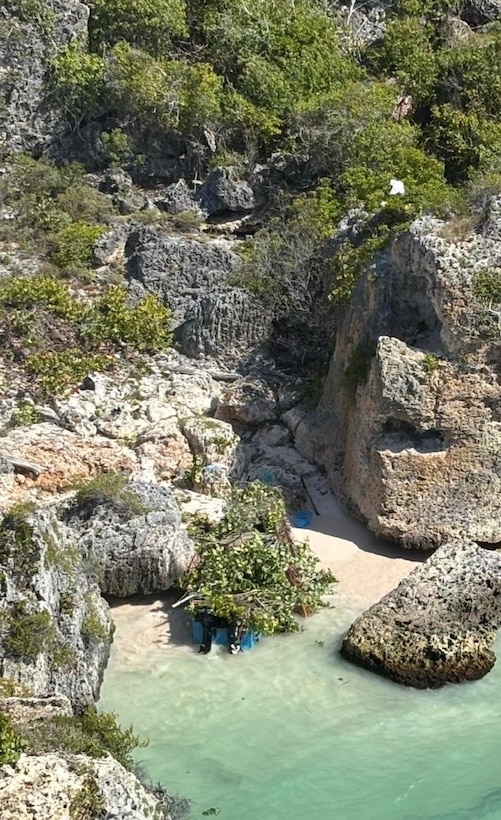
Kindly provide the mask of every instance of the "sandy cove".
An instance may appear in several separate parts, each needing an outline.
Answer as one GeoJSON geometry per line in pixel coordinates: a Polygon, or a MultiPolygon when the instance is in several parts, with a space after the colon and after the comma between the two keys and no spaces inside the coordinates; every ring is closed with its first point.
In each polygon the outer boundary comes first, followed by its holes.
{"type": "MultiPolygon", "coordinates": [[[[334,592],[334,604],[338,607],[347,607],[356,614],[361,612],[395,587],[414,567],[418,561],[424,560],[426,553],[415,550],[404,551],[377,538],[361,523],[344,512],[332,494],[321,489],[313,490],[309,488],[319,515],[315,515],[308,529],[292,528],[296,539],[308,538],[310,545],[319,558],[321,566],[331,569],[337,580],[334,592]]],[[[183,609],[172,610],[171,606],[179,596],[178,592],[164,595],[144,598],[137,597],[123,604],[120,600],[112,601],[113,617],[117,628],[113,652],[126,665],[138,666],[142,658],[148,656],[150,665],[152,653],[165,657],[165,649],[169,647],[169,654],[186,650],[186,641],[190,641],[189,617],[183,609]]]]}

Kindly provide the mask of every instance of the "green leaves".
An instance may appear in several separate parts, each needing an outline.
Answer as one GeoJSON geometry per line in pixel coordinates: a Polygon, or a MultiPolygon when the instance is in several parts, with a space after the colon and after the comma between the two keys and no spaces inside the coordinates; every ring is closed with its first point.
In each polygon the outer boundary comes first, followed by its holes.
{"type": "MultiPolygon", "coordinates": [[[[189,529],[197,545],[199,560],[195,568],[182,579],[182,587],[199,591],[204,605],[220,617],[239,619],[246,627],[256,629],[264,634],[298,631],[299,626],[295,616],[297,612],[313,611],[322,605],[322,598],[334,580],[330,573],[317,570],[317,560],[306,542],[296,544],[291,538],[285,515],[285,508],[279,491],[256,482],[241,490],[234,488],[223,519],[216,525],[209,525],[206,519],[197,519],[189,529]]],[[[191,607],[195,612],[201,603],[194,603],[191,607]]]]}
{"type": "Polygon", "coordinates": [[[187,36],[186,7],[184,0],[92,0],[89,30],[93,50],[100,50],[117,43],[125,41],[136,47],[146,50],[155,55],[165,54],[170,49],[173,38],[187,36]]]}

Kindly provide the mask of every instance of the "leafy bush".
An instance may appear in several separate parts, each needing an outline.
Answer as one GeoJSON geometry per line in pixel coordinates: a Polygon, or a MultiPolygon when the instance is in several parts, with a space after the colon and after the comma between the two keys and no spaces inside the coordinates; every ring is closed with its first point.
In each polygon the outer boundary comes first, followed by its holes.
{"type": "Polygon", "coordinates": [[[243,490],[233,489],[232,497],[220,523],[214,525],[203,519],[198,519],[190,529],[197,547],[198,560],[195,566],[180,582],[185,589],[197,591],[199,596],[190,606],[195,613],[202,607],[219,616],[231,620],[236,619],[246,628],[253,628],[266,634],[297,631],[299,626],[295,618],[295,612],[311,612],[322,605],[322,598],[334,580],[331,573],[317,569],[317,560],[306,542],[297,544],[292,540],[285,516],[285,508],[279,491],[256,482],[243,490]]]}
{"type": "Polygon", "coordinates": [[[475,297],[480,301],[488,304],[501,305],[501,269],[487,269],[478,272],[474,275],[473,282],[473,292],[475,297]]]}
{"type": "Polygon", "coordinates": [[[29,754],[44,754],[55,750],[72,754],[82,754],[97,758],[110,754],[127,769],[132,769],[134,765],[132,754],[134,748],[147,746],[147,741],[142,741],[135,735],[132,727],[125,729],[120,728],[115,713],[99,713],[91,707],[78,717],[56,717],[22,726],[22,734],[29,754]]]}
{"type": "Polygon", "coordinates": [[[106,227],[102,225],[94,225],[81,222],[73,222],[56,233],[53,237],[53,249],[51,255],[52,261],[61,268],[76,268],[88,266],[92,260],[94,243],[106,232],[106,227]]]}
{"type": "Polygon", "coordinates": [[[131,117],[138,121],[142,128],[151,127],[162,130],[173,130],[186,134],[196,127],[209,125],[219,115],[222,89],[222,79],[216,75],[211,66],[205,63],[192,64],[179,60],[166,60],[156,59],[144,52],[133,49],[125,43],[121,43],[113,49],[107,68],[107,87],[110,95],[122,116],[127,119],[131,117]]]}
{"type": "Polygon", "coordinates": [[[97,114],[102,103],[105,84],[105,63],[102,58],[94,54],[85,53],[80,47],[73,44],[65,49],[52,63],[51,85],[57,93],[60,104],[66,112],[69,118],[77,124],[84,118],[97,114]]]}
{"type": "Polygon", "coordinates": [[[24,603],[18,603],[9,608],[6,631],[3,638],[3,646],[9,656],[26,660],[34,660],[40,652],[48,649],[53,645],[55,638],[55,627],[51,616],[47,611],[29,612],[24,603]]]}
{"type": "Polygon", "coordinates": [[[0,710],[0,766],[8,764],[14,764],[18,760],[21,753],[24,749],[25,745],[19,734],[14,727],[10,716],[0,710]]]}
{"type": "Polygon", "coordinates": [[[50,276],[41,275],[34,277],[18,277],[5,280],[0,284],[0,303],[4,308],[13,309],[38,310],[41,306],[60,318],[78,322],[83,316],[82,305],[74,298],[68,286],[64,283],[50,276]]]}
{"type": "Polygon", "coordinates": [[[71,348],[58,352],[46,351],[30,356],[26,362],[27,371],[36,376],[38,385],[44,395],[59,394],[72,385],[78,384],[89,372],[107,370],[112,363],[111,357],[101,354],[92,354],[84,352],[79,348],[71,348]]]}
{"type": "Polygon", "coordinates": [[[92,47],[96,50],[125,41],[138,48],[143,49],[157,55],[162,55],[169,51],[173,37],[182,37],[188,34],[186,23],[186,5],[184,0],[92,0],[89,30],[92,47]]]}
{"type": "Polygon", "coordinates": [[[39,423],[43,418],[32,402],[20,398],[17,403],[16,408],[13,413],[11,419],[11,423],[15,426],[19,426],[24,427],[39,423]]]}
{"type": "Polygon", "coordinates": [[[107,341],[119,344],[129,345],[136,350],[154,352],[166,347],[173,341],[170,330],[171,312],[154,295],[148,295],[135,304],[130,304],[127,292],[121,286],[111,286],[96,301],[90,313],[84,330],[85,336],[95,344],[107,341]]]}

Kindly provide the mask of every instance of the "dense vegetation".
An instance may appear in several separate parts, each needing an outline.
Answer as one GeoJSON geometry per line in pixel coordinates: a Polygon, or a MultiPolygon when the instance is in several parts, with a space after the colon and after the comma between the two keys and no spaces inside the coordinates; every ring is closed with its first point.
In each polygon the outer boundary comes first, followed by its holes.
{"type": "Polygon", "coordinates": [[[286,519],[285,507],[280,491],[256,482],[243,489],[234,488],[223,517],[218,524],[212,524],[205,518],[199,517],[191,524],[191,532],[197,546],[198,556],[195,565],[180,582],[185,589],[198,591],[200,597],[192,603],[191,608],[195,613],[202,607],[221,617],[238,620],[244,627],[255,629],[265,634],[277,632],[293,632],[299,629],[296,614],[309,614],[322,605],[322,599],[334,580],[331,573],[317,568],[318,560],[306,542],[300,543],[293,541],[286,519]]]}

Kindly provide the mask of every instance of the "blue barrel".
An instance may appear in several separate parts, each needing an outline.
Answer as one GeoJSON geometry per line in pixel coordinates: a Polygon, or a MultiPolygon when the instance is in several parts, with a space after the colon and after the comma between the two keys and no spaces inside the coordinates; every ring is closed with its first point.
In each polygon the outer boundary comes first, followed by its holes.
{"type": "Polygon", "coordinates": [[[313,514],[310,510],[298,511],[300,512],[295,513],[293,521],[295,526],[299,528],[307,528],[312,522],[313,518],[313,514]]]}

